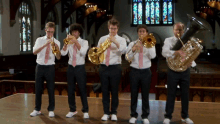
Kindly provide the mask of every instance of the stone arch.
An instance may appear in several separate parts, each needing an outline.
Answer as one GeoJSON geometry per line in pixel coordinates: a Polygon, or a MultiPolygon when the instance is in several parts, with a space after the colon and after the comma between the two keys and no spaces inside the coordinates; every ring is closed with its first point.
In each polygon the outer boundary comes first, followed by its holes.
{"type": "Polygon", "coordinates": [[[36,21],[37,19],[37,15],[36,8],[35,4],[33,0],[23,0],[29,3],[30,6],[31,4],[31,8],[30,8],[33,15],[32,18],[33,16],[33,21],[36,21]]]}

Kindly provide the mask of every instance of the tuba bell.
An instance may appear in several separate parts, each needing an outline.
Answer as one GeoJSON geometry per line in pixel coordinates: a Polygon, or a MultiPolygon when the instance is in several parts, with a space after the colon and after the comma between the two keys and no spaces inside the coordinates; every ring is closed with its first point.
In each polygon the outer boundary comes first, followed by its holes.
{"type": "Polygon", "coordinates": [[[186,70],[188,65],[197,58],[201,51],[203,47],[201,44],[203,42],[200,39],[193,37],[193,35],[203,30],[207,30],[210,31],[209,25],[207,23],[203,22],[197,18],[193,17],[188,14],[187,15],[190,21],[185,33],[183,34],[181,38],[179,36],[177,42],[174,46],[172,50],[182,50],[186,55],[184,58],[182,57],[178,54],[172,57],[168,57],[167,60],[168,67],[172,70],[178,72],[182,72],[186,70]]]}
{"type": "Polygon", "coordinates": [[[134,59],[134,55],[137,53],[137,49],[130,60],[128,56],[129,51],[130,53],[133,47],[134,46],[139,42],[141,42],[144,47],[149,48],[153,48],[151,47],[155,46],[156,42],[156,40],[152,33],[150,33],[150,34],[142,38],[144,39],[140,40],[140,38],[131,48],[127,53],[125,56],[126,56],[126,58],[130,64],[133,60],[134,59]]]}
{"type": "Polygon", "coordinates": [[[89,60],[94,64],[99,64],[103,62],[105,58],[104,55],[105,50],[109,47],[110,47],[110,46],[112,42],[108,37],[104,42],[100,44],[100,47],[94,47],[89,50],[88,55],[89,60]]]}

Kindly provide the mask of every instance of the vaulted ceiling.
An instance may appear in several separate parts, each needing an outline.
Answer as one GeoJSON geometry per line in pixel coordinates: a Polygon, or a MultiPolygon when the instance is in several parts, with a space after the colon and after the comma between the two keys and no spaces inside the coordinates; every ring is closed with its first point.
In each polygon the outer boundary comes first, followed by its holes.
{"type": "MultiPolygon", "coordinates": [[[[41,0],[41,29],[43,29],[45,24],[45,21],[50,11],[53,10],[57,3],[61,2],[61,10],[57,10],[62,12],[61,13],[61,17],[58,18],[62,18],[60,24],[62,28],[62,31],[64,31],[66,27],[70,26],[67,22],[68,18],[70,17],[72,13],[76,12],[76,22],[82,24],[84,27],[84,20],[87,16],[88,17],[87,22],[87,28],[90,29],[93,23],[94,24],[95,22],[95,27],[96,33],[101,24],[110,18],[111,18],[114,13],[114,4],[115,0],[41,0]]],[[[15,22],[16,24],[15,19],[16,13],[20,5],[23,0],[10,0],[10,19],[11,25],[12,27],[15,22]]]]}
{"type": "Polygon", "coordinates": [[[220,0],[193,0],[194,4],[194,12],[195,12],[197,16],[204,18],[212,27],[214,33],[215,35],[215,22],[216,20],[219,25],[220,25],[220,0]]]}

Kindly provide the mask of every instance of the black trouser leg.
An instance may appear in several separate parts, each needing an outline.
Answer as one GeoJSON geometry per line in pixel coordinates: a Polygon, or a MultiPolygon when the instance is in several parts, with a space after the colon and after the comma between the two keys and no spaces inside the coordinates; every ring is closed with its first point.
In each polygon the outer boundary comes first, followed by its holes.
{"type": "Polygon", "coordinates": [[[139,76],[140,76],[136,69],[131,68],[129,76],[130,77],[130,81],[131,97],[131,107],[130,105],[131,112],[130,116],[133,117],[137,118],[138,117],[138,113],[136,112],[137,104],[138,97],[139,87],[139,76]]]}
{"type": "Polygon", "coordinates": [[[119,65],[115,65],[111,67],[110,65],[110,84],[112,97],[111,106],[111,114],[117,114],[117,110],[119,102],[118,93],[119,86],[121,77],[121,66],[119,65]]]}
{"type": "Polygon", "coordinates": [[[188,114],[189,100],[189,87],[190,83],[189,85],[190,81],[190,69],[187,69],[184,73],[183,71],[182,79],[180,83],[181,95],[181,102],[182,106],[181,117],[185,119],[186,118],[188,118],[188,114]]]}
{"type": "Polygon", "coordinates": [[[39,111],[41,110],[42,98],[43,89],[44,79],[44,74],[43,67],[41,67],[38,65],[36,66],[35,75],[35,110],[39,111]]]}
{"type": "Polygon", "coordinates": [[[49,110],[47,111],[54,111],[55,105],[55,97],[54,93],[55,83],[55,78],[54,80],[55,76],[55,70],[54,66],[50,66],[46,67],[47,69],[47,71],[45,73],[45,77],[47,85],[49,100],[49,105],[47,109],[49,110]]]}
{"type": "Polygon", "coordinates": [[[165,112],[166,110],[165,118],[173,119],[172,118],[172,114],[174,109],[175,101],[177,86],[177,85],[179,81],[179,77],[178,73],[173,71],[169,69],[167,75],[167,96],[166,107],[165,112]]]}
{"type": "Polygon", "coordinates": [[[68,89],[68,100],[70,111],[71,112],[75,112],[76,110],[75,95],[75,86],[76,88],[75,83],[75,78],[73,66],[69,65],[67,71],[67,75],[68,89]]]}
{"type": "Polygon", "coordinates": [[[108,77],[108,73],[107,69],[106,71],[107,67],[103,65],[100,65],[100,69],[99,72],[101,84],[102,92],[102,96],[103,94],[102,98],[104,113],[104,114],[108,114],[109,116],[110,112],[109,109],[110,107],[110,103],[109,105],[110,101],[109,86],[110,81],[109,81],[108,77]]]}
{"type": "Polygon", "coordinates": [[[142,118],[145,119],[143,118],[148,118],[149,112],[150,114],[149,99],[149,92],[151,81],[151,70],[149,69],[145,69],[142,71],[141,69],[141,74],[140,72],[141,78],[140,82],[142,97],[142,118]]]}
{"type": "Polygon", "coordinates": [[[74,74],[76,75],[76,79],[80,93],[82,105],[83,105],[82,112],[88,112],[88,105],[87,96],[86,81],[87,81],[86,78],[87,80],[86,75],[85,66],[83,65],[79,65],[81,66],[76,66],[75,68],[75,72],[74,74]]]}

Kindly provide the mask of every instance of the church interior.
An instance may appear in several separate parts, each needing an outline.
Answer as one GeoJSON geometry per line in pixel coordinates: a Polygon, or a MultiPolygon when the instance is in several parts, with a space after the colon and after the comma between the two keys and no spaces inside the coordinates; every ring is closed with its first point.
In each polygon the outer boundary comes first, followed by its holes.
{"type": "MultiPolygon", "coordinates": [[[[190,106],[189,109],[189,114],[196,124],[220,124],[220,118],[220,41],[220,0],[0,0],[0,83],[0,94],[1,122],[10,123],[75,123],[79,124],[86,123],[107,123],[100,121],[102,113],[102,92],[93,92],[94,84],[100,84],[99,69],[100,66],[90,62],[88,58],[88,51],[85,60],[85,66],[87,78],[87,94],[91,115],[91,120],[85,120],[80,117],[81,113],[76,117],[69,119],[65,119],[65,114],[68,110],[67,92],[67,78],[68,56],[62,56],[60,60],[55,60],[55,84],[56,106],[55,112],[57,112],[56,118],[51,119],[44,115],[34,118],[30,118],[29,114],[34,106],[36,60],[37,56],[33,54],[33,47],[37,38],[45,35],[45,24],[48,22],[54,22],[56,26],[54,36],[60,43],[61,50],[64,44],[64,40],[69,32],[69,26],[74,23],[81,24],[84,30],[83,34],[81,34],[81,38],[88,40],[89,48],[96,47],[101,36],[108,34],[108,28],[107,23],[109,19],[116,18],[120,23],[118,35],[126,39],[127,44],[138,39],[137,28],[138,24],[146,24],[148,28],[148,32],[153,34],[156,39],[156,57],[151,60],[152,64],[151,69],[152,75],[150,89],[150,114],[149,119],[152,124],[162,124],[167,95],[167,68],[166,60],[161,53],[165,38],[173,36],[173,25],[178,22],[183,22],[187,27],[190,23],[187,14],[201,19],[209,25],[209,30],[203,30],[193,36],[201,39],[203,48],[201,52],[195,60],[197,65],[196,68],[191,68],[189,95],[190,106]]],[[[123,53],[121,63],[122,71],[122,75],[119,86],[119,99],[118,122],[108,122],[124,124],[128,123],[130,108],[129,108],[131,96],[129,76],[130,68],[130,64],[126,59],[123,53]]],[[[176,95],[175,109],[172,124],[179,124],[180,113],[181,109],[181,90],[176,95]]],[[[47,101],[47,93],[46,82],[45,82],[43,94],[42,111],[46,113],[47,101]]],[[[77,110],[81,111],[80,91],[76,87],[76,98],[77,110]]],[[[137,111],[141,113],[141,88],[139,92],[137,111]]],[[[141,121],[136,122],[141,124],[141,121]]]]}

